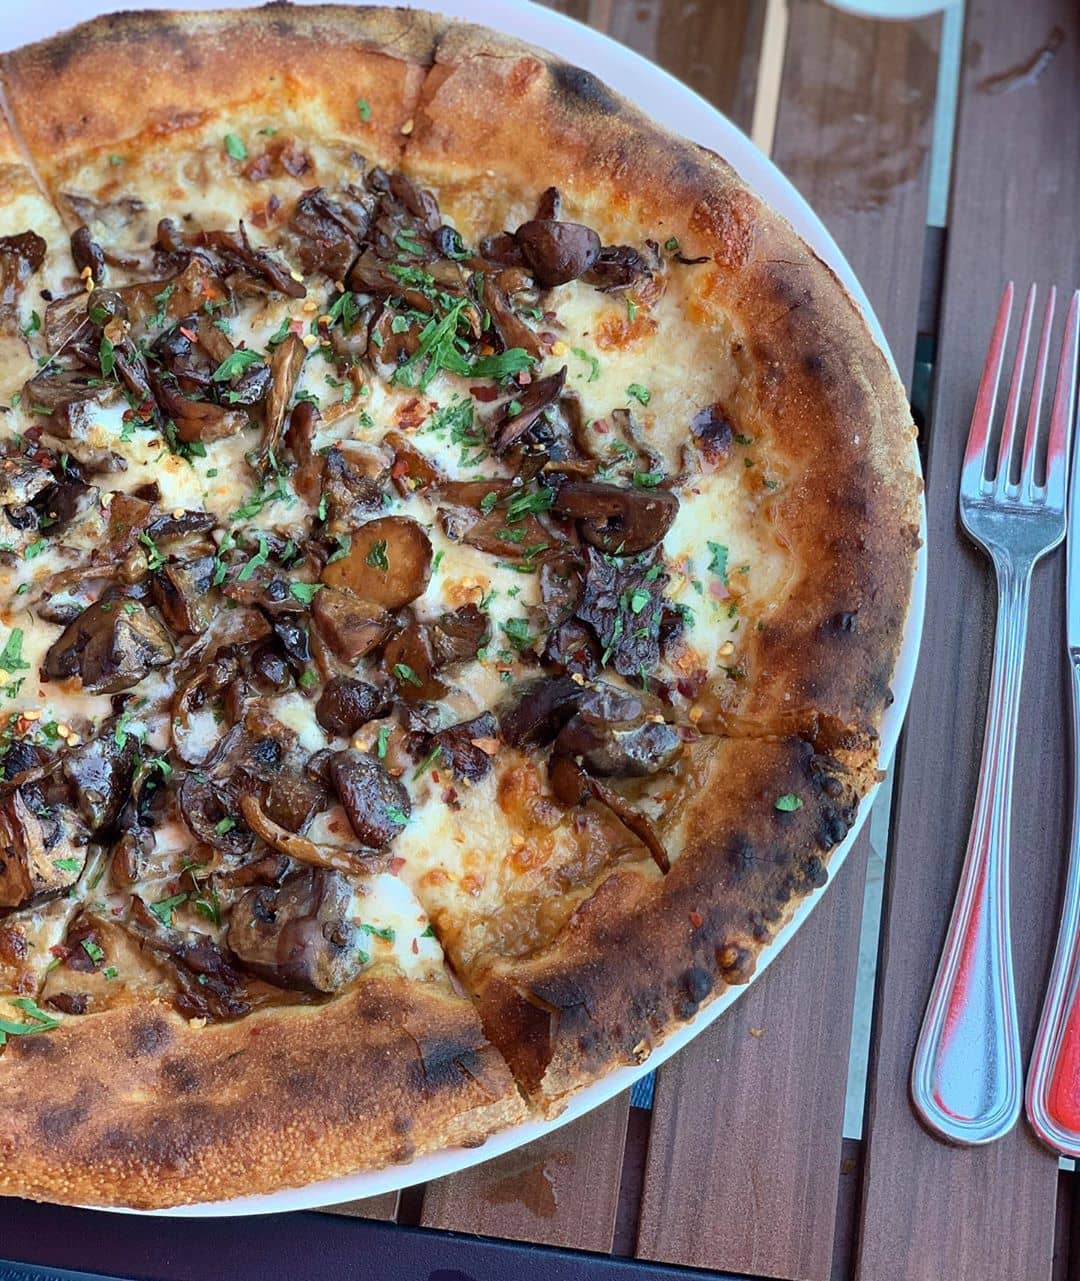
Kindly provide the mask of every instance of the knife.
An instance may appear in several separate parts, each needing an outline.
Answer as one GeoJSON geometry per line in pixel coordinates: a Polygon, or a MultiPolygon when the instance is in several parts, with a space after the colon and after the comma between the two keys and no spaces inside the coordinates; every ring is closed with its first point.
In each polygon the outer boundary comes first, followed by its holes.
{"type": "MultiPolygon", "coordinates": [[[[1025,1101],[1028,1119],[1037,1136],[1051,1149],[1074,1158],[1080,1156],[1080,457],[1080,449],[1073,448],[1067,523],[1066,616],[1066,644],[1071,687],[1072,807],[1068,871],[1057,944],[1028,1073],[1025,1101]]],[[[1061,377],[1066,379],[1064,404],[1071,408],[1076,394],[1079,290],[1069,310],[1058,392],[1062,392],[1061,377]]]]}

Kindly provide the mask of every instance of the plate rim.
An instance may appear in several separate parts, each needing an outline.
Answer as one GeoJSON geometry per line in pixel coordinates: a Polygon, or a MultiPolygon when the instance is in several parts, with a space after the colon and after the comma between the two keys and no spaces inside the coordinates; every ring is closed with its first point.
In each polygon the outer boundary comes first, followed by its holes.
{"type": "MultiPolygon", "coordinates": [[[[124,1207],[85,1207],[114,1213],[179,1218],[238,1217],[331,1207],[342,1202],[372,1197],[448,1176],[529,1144],[599,1107],[657,1069],[708,1028],[752,985],[784,950],[834,881],[868,817],[895,755],[914,681],[924,619],[927,572],[927,532],[924,494],[920,493],[920,538],[904,630],[892,680],[894,700],[881,719],[879,767],[884,776],[862,799],[854,826],[829,858],[827,882],[804,898],[760,959],[749,983],[729,988],[665,1038],[642,1064],[618,1068],[573,1095],[564,1111],[554,1118],[531,1118],[496,1132],[477,1148],[446,1148],[373,1171],[362,1171],[275,1192],[148,1211],[124,1207]]],[[[721,154],[747,184],[783,216],[835,274],[858,307],[874,339],[896,373],[896,364],[878,319],[853,269],[818,215],[791,182],[739,127],[690,87],[653,62],[605,34],[553,10],[523,0],[398,0],[400,7],[424,9],[475,22],[528,41],[587,68],[661,124],[721,154]]],[[[12,47],[53,35],[70,25],[117,10],[96,0],[60,0],[55,5],[29,12],[16,21],[0,47],[12,47]]],[[[250,0],[189,0],[182,6],[166,0],[141,0],[145,9],[254,8],[250,0]]],[[[916,444],[911,446],[919,477],[923,474],[916,444]]],[[[390,7],[394,0],[367,0],[381,7],[390,7]]]]}

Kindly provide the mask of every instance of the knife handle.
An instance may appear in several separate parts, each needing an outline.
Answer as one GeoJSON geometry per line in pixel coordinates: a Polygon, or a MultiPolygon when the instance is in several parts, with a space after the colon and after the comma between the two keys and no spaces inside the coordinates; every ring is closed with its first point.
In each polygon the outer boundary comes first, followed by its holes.
{"type": "Polygon", "coordinates": [[[1080,649],[1070,652],[1072,701],[1073,795],[1070,852],[1060,927],[1037,1036],[1031,1056],[1026,1093],[1026,1111],[1031,1126],[1041,1141],[1053,1150],[1072,1157],[1080,1157],[1080,649]]]}

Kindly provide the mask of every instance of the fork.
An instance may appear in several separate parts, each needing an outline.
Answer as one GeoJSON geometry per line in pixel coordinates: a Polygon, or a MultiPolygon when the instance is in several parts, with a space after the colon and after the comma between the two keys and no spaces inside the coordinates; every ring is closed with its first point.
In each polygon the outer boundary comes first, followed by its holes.
{"type": "Polygon", "coordinates": [[[971,422],[960,480],[960,518],[967,533],[990,557],[996,573],[998,596],[995,644],[979,782],[960,885],[914,1055],[911,1084],[913,1106],[929,1128],[945,1139],[964,1145],[988,1143],[1008,1133],[1020,1115],[1022,1075],[1009,920],[1009,858],[1012,780],[1032,569],[1035,563],[1064,539],[1071,397],[1062,383],[1068,356],[1063,353],[1047,443],[1045,481],[1038,485],[1035,475],[1040,419],[1056,293],[1050,289],[1036,359],[1018,481],[1012,481],[1012,460],[1036,290],[1032,285],[1024,308],[993,477],[988,477],[989,446],[1014,291],[1011,281],[1004,291],[985,362],[971,422]]]}

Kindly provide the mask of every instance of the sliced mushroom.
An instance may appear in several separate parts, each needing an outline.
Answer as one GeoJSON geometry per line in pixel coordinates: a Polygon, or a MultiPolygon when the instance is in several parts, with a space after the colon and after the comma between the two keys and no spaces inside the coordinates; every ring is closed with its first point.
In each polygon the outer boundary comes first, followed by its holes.
{"type": "Polygon", "coordinates": [[[387,642],[382,655],[383,670],[393,682],[397,695],[409,703],[425,700],[437,700],[447,693],[447,686],[435,676],[436,664],[429,628],[409,612],[403,627],[387,642]]]}
{"type": "Polygon", "coordinates": [[[385,434],[384,443],[392,449],[394,455],[391,470],[391,478],[399,493],[406,497],[415,492],[424,492],[443,483],[444,477],[434,463],[424,454],[401,432],[392,429],[385,434]]]}
{"type": "Polygon", "coordinates": [[[662,489],[637,489],[593,481],[566,481],[559,489],[553,504],[553,510],[578,520],[582,536],[589,544],[610,555],[635,555],[657,545],[671,527],[678,512],[679,502],[674,494],[662,489]]]}
{"type": "Polygon", "coordinates": [[[350,546],[343,558],[327,563],[321,578],[328,586],[351,592],[354,596],[388,610],[399,609],[424,593],[430,577],[432,547],[427,534],[417,522],[407,517],[390,516],[369,521],[353,533],[350,546]]]}
{"type": "Polygon", "coordinates": [[[647,242],[653,247],[648,258],[631,246],[624,245],[604,247],[591,267],[583,276],[584,280],[602,292],[627,289],[648,278],[659,265],[659,256],[655,249],[654,242],[647,242]]]}
{"type": "Polygon", "coordinates": [[[271,984],[289,989],[328,994],[339,990],[354,978],[364,963],[357,927],[350,917],[353,889],[341,873],[310,867],[287,878],[279,887],[259,886],[247,891],[232,910],[227,936],[228,945],[243,967],[271,984]]]}
{"type": "Polygon", "coordinates": [[[73,621],[47,651],[41,671],[44,680],[62,680],[78,676],[87,693],[116,693],[134,685],[152,669],[168,664],[174,657],[174,646],[167,630],[139,601],[127,599],[106,599],[92,604],[73,621]]]}
{"type": "Polygon", "coordinates": [[[554,754],[575,757],[590,775],[628,777],[641,777],[654,774],[670,766],[681,751],[682,739],[677,728],[664,722],[657,710],[647,711],[642,699],[636,695],[602,682],[583,692],[578,709],[558,734],[553,747],[554,754]]]}
{"type": "Polygon", "coordinates": [[[37,495],[54,483],[54,476],[49,470],[20,455],[11,455],[0,460],[0,506],[25,506],[37,495]]]}
{"type": "Polygon", "coordinates": [[[346,737],[353,735],[369,721],[386,715],[391,705],[386,692],[367,682],[347,677],[337,676],[328,681],[324,687],[315,708],[316,718],[320,725],[330,733],[346,737]]]}
{"type": "Polygon", "coordinates": [[[492,443],[496,453],[502,453],[525,438],[539,418],[557,401],[563,390],[567,374],[567,367],[563,366],[558,372],[533,382],[507,402],[500,416],[496,421],[492,443]]]}
{"type": "Polygon", "coordinates": [[[97,833],[113,826],[130,796],[138,757],[135,737],[126,734],[119,742],[116,733],[106,732],[99,737],[64,753],[62,760],[63,775],[72,787],[79,810],[91,833],[97,833]]]}
{"type": "Polygon", "coordinates": [[[340,202],[331,198],[322,187],[306,190],[298,198],[288,226],[296,236],[297,256],[305,273],[321,271],[334,281],[344,281],[350,266],[359,251],[359,240],[367,234],[371,223],[370,198],[360,198],[360,193],[349,191],[350,198],[340,202]]]}
{"type": "Polygon", "coordinates": [[[490,618],[474,604],[466,604],[453,611],[443,613],[427,626],[435,670],[458,663],[475,660],[479,649],[491,638],[490,618]]]}
{"type": "Polygon", "coordinates": [[[591,797],[606,807],[646,846],[661,872],[666,874],[670,869],[670,860],[655,825],[650,818],[638,810],[616,791],[592,777],[569,756],[553,756],[549,765],[549,779],[554,795],[563,805],[574,806],[583,803],[591,797]]]}
{"type": "Polygon", "coordinates": [[[313,619],[325,643],[337,658],[350,665],[375,649],[384,641],[392,626],[392,617],[376,604],[358,599],[348,592],[325,586],[313,599],[311,607],[313,619]]]}
{"type": "Polygon", "coordinates": [[[525,685],[510,704],[500,712],[499,721],[502,738],[512,746],[522,748],[542,747],[554,741],[558,733],[579,707],[585,692],[584,687],[567,676],[541,678],[525,685]]]}
{"type": "Polygon", "coordinates": [[[484,778],[491,770],[491,759],[498,747],[498,724],[492,712],[484,712],[479,716],[439,731],[431,736],[429,750],[439,749],[438,764],[447,768],[457,777],[475,783],[484,778]]]}
{"type": "Polygon", "coordinates": [[[185,561],[168,561],[161,570],[151,575],[151,591],[154,601],[168,625],[177,633],[203,633],[212,619],[213,602],[209,595],[216,564],[216,557],[208,555],[185,561]]]}
{"type": "Polygon", "coordinates": [[[239,857],[249,853],[254,845],[253,833],[246,824],[236,819],[241,810],[241,800],[233,787],[195,773],[184,775],[177,794],[180,812],[185,824],[196,839],[228,855],[239,857]]]}
{"type": "Polygon", "coordinates": [[[305,346],[295,334],[290,333],[275,349],[270,362],[270,386],[266,399],[265,422],[262,440],[254,458],[254,464],[260,471],[269,466],[271,457],[277,458],[280,454],[287,410],[307,353],[305,346]]]}
{"type": "Polygon", "coordinates": [[[19,907],[54,897],[76,881],[85,864],[87,833],[76,814],[64,805],[53,805],[41,814],[35,812],[20,788],[14,788],[0,806],[0,907],[19,907]]]}
{"type": "Polygon", "coordinates": [[[297,861],[315,867],[331,869],[358,876],[370,873],[372,866],[371,856],[360,852],[355,852],[343,847],[318,843],[306,837],[293,833],[273,820],[265,813],[254,795],[245,793],[240,799],[241,810],[251,830],[271,847],[297,861]]]}
{"type": "Polygon", "coordinates": [[[328,773],[358,840],[362,846],[372,850],[384,850],[403,830],[411,813],[409,794],[402,784],[391,776],[373,756],[353,751],[334,753],[328,762],[328,773]]]}
{"type": "Polygon", "coordinates": [[[0,237],[0,333],[11,334],[17,333],[19,317],[18,306],[19,297],[26,282],[43,264],[48,246],[44,239],[31,230],[17,234],[0,237]]]}
{"type": "Polygon", "coordinates": [[[588,271],[600,256],[601,242],[595,231],[581,224],[544,219],[535,219],[522,224],[514,234],[523,255],[538,283],[545,288],[564,284],[577,279],[588,271]]]}

